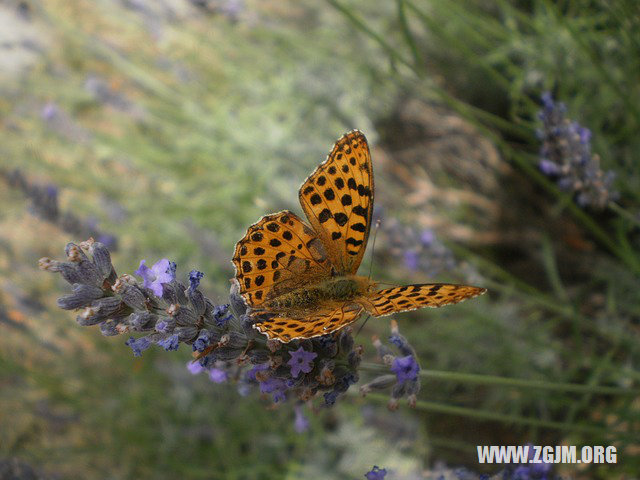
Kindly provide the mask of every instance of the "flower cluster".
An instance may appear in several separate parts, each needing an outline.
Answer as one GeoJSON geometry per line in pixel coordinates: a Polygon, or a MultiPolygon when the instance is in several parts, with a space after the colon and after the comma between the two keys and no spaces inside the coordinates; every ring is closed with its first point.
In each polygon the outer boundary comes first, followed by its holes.
{"type": "MultiPolygon", "coordinates": [[[[60,262],[45,258],[40,260],[41,269],[60,273],[72,287],[72,293],[59,298],[58,307],[68,310],[81,310],[76,320],[82,326],[99,325],[103,335],[142,333],[137,338],[132,335],[126,343],[137,356],[154,344],[168,351],[177,349],[183,343],[191,346],[195,359],[188,367],[192,373],[206,372],[214,383],[235,381],[241,394],[247,394],[253,386],[279,403],[291,397],[304,403],[321,394],[326,405],[331,405],[359,379],[358,370],[363,351],[362,346],[356,346],[350,328],[341,329],[337,334],[286,343],[270,340],[253,328],[254,318],[247,314],[247,308],[235,285],[231,289],[229,304],[215,305],[200,292],[199,284],[203,274],[195,270],[190,273],[188,287],[176,281],[176,264],[164,259],[149,267],[143,260],[136,272],[142,281],[128,274],[118,276],[111,262],[109,250],[102,244],[91,239],[78,245],[71,243],[66,246],[67,261],[60,262]]],[[[306,430],[306,420],[299,407],[296,411],[296,430],[306,430]]]]}
{"type": "Polygon", "coordinates": [[[82,219],[70,212],[61,210],[59,206],[58,188],[54,185],[49,184],[41,185],[29,182],[22,172],[17,169],[7,171],[0,169],[0,175],[5,178],[9,186],[23,191],[32,202],[31,209],[32,213],[46,221],[56,225],[71,234],[81,236],[93,236],[113,250],[117,250],[117,238],[113,235],[102,232],[96,227],[96,222],[88,219],[82,219]]]}
{"type": "Polygon", "coordinates": [[[563,190],[574,193],[579,206],[589,206],[593,208],[602,209],[611,201],[616,199],[619,195],[612,188],[615,175],[613,171],[603,172],[600,167],[599,155],[591,153],[591,131],[570,119],[565,118],[566,106],[562,103],[555,103],[551,94],[547,92],[542,97],[543,108],[539,113],[539,118],[543,124],[538,134],[542,143],[539,166],[540,170],[546,175],[557,179],[558,186],[563,190]]]}
{"type": "Polygon", "coordinates": [[[384,344],[377,336],[373,336],[373,343],[379,356],[385,364],[389,366],[393,374],[386,374],[378,376],[368,383],[360,387],[360,391],[363,396],[370,392],[391,388],[391,398],[387,406],[392,411],[397,409],[400,399],[406,396],[411,407],[415,407],[420,386],[419,372],[420,368],[415,351],[404,336],[399,333],[397,321],[391,320],[391,335],[388,341],[395,346],[400,355],[394,355],[393,350],[384,344]]]}

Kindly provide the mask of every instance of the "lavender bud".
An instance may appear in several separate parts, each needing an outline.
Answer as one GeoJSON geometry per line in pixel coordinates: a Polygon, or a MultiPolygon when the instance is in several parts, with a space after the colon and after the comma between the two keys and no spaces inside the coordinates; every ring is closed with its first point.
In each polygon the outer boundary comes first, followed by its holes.
{"type": "Polygon", "coordinates": [[[158,316],[149,312],[135,312],[128,317],[128,322],[132,327],[136,331],[142,331],[151,330],[155,329],[156,322],[158,321],[158,316]]]}
{"type": "Polygon", "coordinates": [[[192,325],[187,326],[181,326],[175,328],[174,333],[178,335],[179,341],[184,342],[191,341],[197,337],[198,331],[196,327],[192,325]]]}
{"type": "Polygon", "coordinates": [[[112,320],[108,320],[100,323],[100,328],[102,335],[107,336],[115,336],[121,333],[118,328],[118,322],[112,320]]]}
{"type": "Polygon", "coordinates": [[[95,286],[79,284],[73,284],[73,293],[62,297],[57,300],[57,305],[61,308],[67,310],[73,310],[90,305],[93,300],[100,298],[104,295],[103,290],[95,286]]]}
{"type": "Polygon", "coordinates": [[[101,274],[102,274],[102,278],[107,280],[111,283],[113,283],[117,277],[115,270],[111,262],[110,252],[105,245],[99,242],[96,242],[91,245],[90,250],[93,257],[93,260],[101,274]]]}
{"type": "Polygon", "coordinates": [[[352,336],[350,327],[346,327],[340,332],[339,343],[341,352],[348,352],[353,349],[354,341],[352,336]]]}
{"type": "Polygon", "coordinates": [[[246,313],[247,307],[246,303],[243,298],[239,294],[239,290],[236,282],[232,282],[232,285],[230,291],[230,295],[229,299],[230,303],[230,307],[235,317],[239,318],[246,313]]]}
{"type": "Polygon", "coordinates": [[[145,296],[138,286],[132,285],[126,285],[125,283],[119,292],[123,302],[133,309],[136,310],[145,310],[146,308],[145,296]]]}
{"type": "Polygon", "coordinates": [[[403,355],[414,355],[414,352],[412,348],[405,337],[400,334],[396,332],[390,336],[389,341],[397,347],[403,355]]]}
{"type": "Polygon", "coordinates": [[[269,353],[264,350],[251,350],[247,352],[251,363],[255,365],[258,364],[265,363],[267,362],[269,358],[269,353]]]}
{"type": "Polygon", "coordinates": [[[182,326],[196,326],[198,318],[197,317],[192,309],[186,306],[184,306],[178,310],[174,316],[177,325],[182,326]]]}
{"type": "Polygon", "coordinates": [[[80,272],[77,266],[77,264],[69,262],[59,262],[57,268],[61,275],[67,282],[71,284],[84,283],[82,274],[80,272]]]}
{"type": "Polygon", "coordinates": [[[75,263],[79,263],[83,261],[90,261],[86,255],[79,246],[71,242],[66,245],[65,249],[65,253],[67,256],[68,260],[75,263]]]}
{"type": "Polygon", "coordinates": [[[89,326],[94,325],[101,322],[104,319],[98,315],[98,308],[90,307],[86,307],[76,318],[77,323],[82,326],[89,326]]]}
{"type": "Polygon", "coordinates": [[[198,290],[188,289],[188,295],[190,302],[193,307],[194,311],[197,316],[201,316],[205,314],[206,306],[203,294],[198,290]]]}
{"type": "Polygon", "coordinates": [[[217,349],[215,354],[217,359],[225,361],[229,361],[233,360],[243,354],[244,348],[221,347],[217,349]]]}
{"type": "Polygon", "coordinates": [[[396,380],[396,376],[391,374],[386,374],[377,377],[370,382],[360,387],[360,392],[363,396],[372,391],[385,390],[395,384],[396,380]]]}
{"type": "Polygon", "coordinates": [[[124,313],[123,310],[124,305],[119,298],[115,297],[106,297],[96,300],[92,303],[91,308],[96,309],[96,318],[100,320],[105,320],[112,317],[120,316],[121,313],[124,313]]]}

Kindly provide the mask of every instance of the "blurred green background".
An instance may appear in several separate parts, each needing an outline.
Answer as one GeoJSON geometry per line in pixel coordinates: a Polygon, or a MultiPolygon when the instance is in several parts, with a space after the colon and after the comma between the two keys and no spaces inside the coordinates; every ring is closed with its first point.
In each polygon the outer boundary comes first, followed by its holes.
{"type": "MultiPolygon", "coordinates": [[[[640,361],[639,126],[640,17],[636,1],[547,1],[185,0],[5,0],[0,7],[0,466],[22,461],[47,478],[220,478],[243,479],[309,478],[360,479],[375,463],[390,470],[389,479],[454,477],[458,467],[491,474],[500,469],[478,465],[475,445],[616,445],[617,465],[555,465],[553,473],[578,478],[630,478],[640,470],[638,367],[640,361]],[[295,434],[290,404],[275,409],[257,395],[241,398],[233,385],[217,385],[185,371],[190,352],[148,351],[135,359],[121,338],[103,338],[97,329],[77,327],[72,313],[56,309],[56,299],[68,289],[62,279],[36,269],[40,256],[62,259],[65,243],[107,234],[118,243],[112,258],[119,274],[134,272],[140,260],[172,259],[183,277],[193,268],[206,272],[202,288],[215,302],[224,303],[233,271],[230,260],[235,243],[259,216],[285,208],[299,212],[297,189],[339,136],[356,127],[368,136],[375,166],[377,214],[382,220],[374,258],[374,278],[386,282],[457,281],[489,287],[489,295],[443,310],[398,315],[399,327],[418,351],[424,374],[418,408],[387,412],[385,395],[358,396],[355,390],[332,409],[317,409],[308,432],[295,434]],[[537,170],[539,95],[548,90],[567,104],[568,116],[590,129],[603,169],[616,171],[620,200],[601,211],[582,209],[537,170]],[[418,268],[406,257],[424,229],[435,234],[440,246],[426,268],[418,268]],[[43,207],[48,184],[58,189],[60,210],[54,214],[43,207]]],[[[387,336],[389,321],[371,319],[357,338],[373,362],[372,333],[387,336]]]]}

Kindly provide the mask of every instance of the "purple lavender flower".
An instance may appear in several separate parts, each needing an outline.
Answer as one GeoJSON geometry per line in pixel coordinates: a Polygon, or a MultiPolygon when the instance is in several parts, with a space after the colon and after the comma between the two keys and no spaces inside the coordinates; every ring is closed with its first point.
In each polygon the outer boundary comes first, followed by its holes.
{"type": "Polygon", "coordinates": [[[413,250],[407,250],[404,254],[404,262],[406,266],[409,270],[416,271],[419,267],[419,255],[417,251],[413,250]]]}
{"type": "Polygon", "coordinates": [[[391,369],[396,375],[398,383],[402,383],[416,381],[419,370],[419,367],[412,354],[404,357],[396,357],[393,361],[391,369]]]}
{"type": "Polygon", "coordinates": [[[364,475],[367,480],[383,480],[387,473],[386,469],[382,468],[377,467],[379,466],[374,466],[371,471],[368,472],[364,475]]]}
{"type": "Polygon", "coordinates": [[[156,331],[160,332],[161,333],[167,333],[169,328],[169,324],[170,323],[165,320],[161,320],[157,322],[155,327],[156,331]]]}
{"type": "Polygon", "coordinates": [[[227,372],[224,370],[217,368],[211,368],[209,371],[209,379],[215,383],[223,383],[227,381],[228,377],[227,372]]]}
{"type": "Polygon", "coordinates": [[[54,103],[52,102],[48,102],[48,103],[44,105],[41,111],[41,118],[48,121],[53,119],[54,117],[58,115],[59,111],[59,110],[58,106],[54,103]]]}
{"type": "Polygon", "coordinates": [[[260,372],[267,371],[270,369],[269,363],[263,363],[265,364],[260,364],[256,365],[246,372],[246,376],[247,380],[254,381],[254,382],[258,381],[256,377],[256,374],[260,372]]]}
{"type": "Polygon", "coordinates": [[[225,304],[221,305],[214,306],[213,312],[213,316],[215,320],[216,326],[223,327],[232,319],[232,315],[229,311],[229,304],[225,304]]]}
{"type": "Polygon", "coordinates": [[[190,373],[194,375],[198,374],[205,370],[201,363],[198,361],[194,361],[192,362],[188,362],[187,364],[187,368],[190,373]]]}
{"type": "Polygon", "coordinates": [[[196,270],[192,270],[189,274],[190,290],[193,291],[197,289],[200,283],[201,278],[205,275],[201,272],[196,270]]]}
{"type": "Polygon", "coordinates": [[[308,373],[312,371],[313,367],[312,360],[317,357],[317,353],[313,352],[309,352],[305,351],[303,347],[299,347],[296,351],[290,352],[291,359],[287,363],[291,368],[291,374],[293,378],[297,378],[301,372],[308,373]]]}
{"type": "Polygon", "coordinates": [[[179,349],[179,338],[177,334],[172,335],[167,337],[161,340],[157,341],[157,345],[161,346],[163,348],[167,351],[173,351],[179,349]]]}
{"type": "Polygon", "coordinates": [[[560,168],[557,164],[550,160],[544,158],[540,160],[539,165],[540,170],[547,176],[557,176],[560,172],[560,168]]]}
{"type": "Polygon", "coordinates": [[[611,171],[605,172],[601,170],[599,156],[592,153],[590,141],[592,134],[590,130],[582,126],[577,122],[565,118],[566,106],[562,103],[556,103],[549,92],[545,92],[541,97],[543,108],[538,115],[543,125],[538,133],[541,143],[539,168],[545,175],[555,178],[561,190],[571,192],[576,195],[577,203],[583,207],[589,206],[595,208],[602,209],[612,200],[616,199],[619,195],[611,188],[616,174],[611,171]]]}
{"type": "Polygon", "coordinates": [[[196,340],[193,344],[193,350],[200,352],[204,351],[211,343],[210,334],[208,330],[202,330],[196,340]]]}
{"type": "Polygon", "coordinates": [[[273,395],[273,399],[275,403],[286,400],[285,392],[289,388],[284,380],[280,378],[274,377],[270,377],[260,383],[260,389],[261,393],[270,393],[273,395]]]}
{"type": "Polygon", "coordinates": [[[173,272],[171,272],[172,262],[167,259],[161,259],[150,268],[146,266],[146,260],[142,260],[138,269],[135,273],[143,278],[143,286],[152,290],[157,297],[161,297],[163,292],[162,287],[162,283],[168,283],[174,280],[175,276],[175,262],[173,265],[173,272]]]}
{"type": "Polygon", "coordinates": [[[330,406],[334,405],[337,399],[340,394],[340,392],[334,390],[330,392],[326,392],[324,395],[325,404],[329,406],[330,406]]]}
{"type": "Polygon", "coordinates": [[[294,428],[297,433],[303,433],[309,429],[310,425],[308,418],[304,415],[302,405],[297,404],[294,408],[295,416],[294,424],[294,428]]]}
{"type": "Polygon", "coordinates": [[[142,337],[137,339],[131,336],[125,343],[125,345],[129,346],[133,351],[134,356],[138,357],[142,356],[142,352],[147,349],[151,346],[150,340],[146,337],[142,337]]]}
{"type": "Polygon", "coordinates": [[[434,243],[436,239],[434,230],[429,229],[424,229],[420,235],[420,241],[422,245],[426,247],[430,246],[434,243]]]}

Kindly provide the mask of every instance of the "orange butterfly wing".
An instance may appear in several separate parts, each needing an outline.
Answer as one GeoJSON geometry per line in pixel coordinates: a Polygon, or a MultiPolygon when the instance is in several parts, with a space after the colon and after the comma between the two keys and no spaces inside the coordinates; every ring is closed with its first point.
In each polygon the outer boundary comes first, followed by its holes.
{"type": "Polygon", "coordinates": [[[440,307],[446,305],[458,303],[462,301],[485,293],[487,289],[478,287],[452,284],[418,284],[414,285],[398,286],[378,291],[370,294],[363,303],[367,312],[376,317],[427,307],[440,307]]]}
{"type": "Polygon", "coordinates": [[[335,302],[331,301],[310,312],[300,312],[297,316],[295,312],[289,315],[285,314],[266,315],[264,319],[253,325],[256,329],[265,334],[271,339],[277,339],[286,343],[292,340],[311,338],[329,334],[341,329],[357,320],[364,309],[360,304],[353,302],[335,302]]]}
{"type": "Polygon", "coordinates": [[[250,307],[258,307],[265,302],[306,284],[316,282],[320,279],[330,277],[331,267],[324,246],[315,234],[298,216],[287,210],[273,214],[264,216],[256,223],[249,227],[244,237],[237,243],[232,261],[236,270],[235,281],[239,288],[239,293],[250,307]]]}
{"type": "Polygon", "coordinates": [[[325,161],[308,177],[299,190],[299,199],[304,212],[326,248],[331,262],[339,275],[355,274],[361,262],[366,246],[370,230],[374,195],[373,173],[369,148],[366,138],[361,132],[355,130],[339,138],[325,161]]]}

